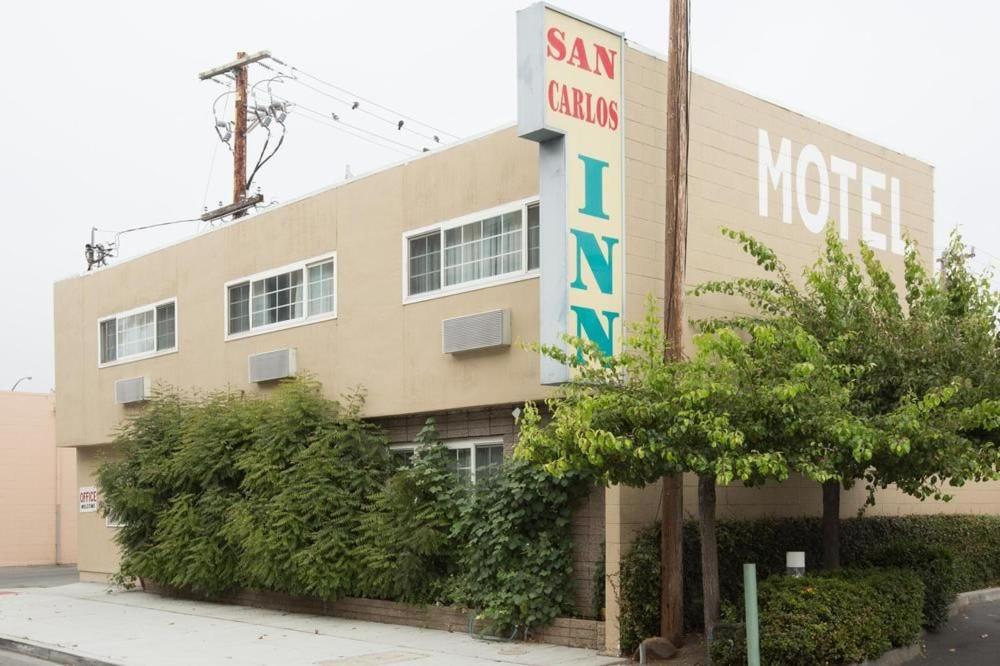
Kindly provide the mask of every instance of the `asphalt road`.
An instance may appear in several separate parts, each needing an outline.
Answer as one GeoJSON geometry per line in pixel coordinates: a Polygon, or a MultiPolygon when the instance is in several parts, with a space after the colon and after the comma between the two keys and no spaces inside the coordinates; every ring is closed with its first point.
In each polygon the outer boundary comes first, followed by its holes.
{"type": "Polygon", "coordinates": [[[44,565],[42,566],[8,567],[0,567],[0,590],[5,589],[36,587],[54,587],[79,582],[77,567],[72,565],[44,565]]]}
{"type": "Polygon", "coordinates": [[[1000,602],[990,602],[966,607],[950,620],[939,633],[926,635],[926,657],[910,662],[916,666],[981,666],[1000,665],[1000,602]]]}

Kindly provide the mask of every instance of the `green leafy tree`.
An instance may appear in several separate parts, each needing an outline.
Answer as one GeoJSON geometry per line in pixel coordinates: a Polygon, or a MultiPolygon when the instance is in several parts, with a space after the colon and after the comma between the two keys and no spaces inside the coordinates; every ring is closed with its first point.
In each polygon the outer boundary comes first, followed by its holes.
{"type": "Polygon", "coordinates": [[[365,596],[415,603],[431,603],[444,600],[446,583],[455,572],[458,547],[450,530],[458,517],[461,502],[468,490],[454,471],[454,454],[440,443],[433,417],[429,418],[417,437],[417,447],[411,464],[398,469],[376,495],[361,523],[362,529],[357,555],[360,564],[359,587],[365,596]]]}
{"type": "Polygon", "coordinates": [[[745,337],[723,327],[695,339],[695,354],[688,360],[673,360],[665,352],[667,342],[652,298],[644,321],[633,328],[621,355],[606,357],[589,341],[572,339],[576,354],[547,346],[541,352],[573,368],[574,375],[547,404],[551,419],[544,421],[537,406],[528,404],[522,417],[518,455],[558,474],[575,471],[603,482],[643,486],[671,473],[692,472],[699,478],[699,509],[706,630],[710,630],[719,617],[718,555],[715,534],[715,485],[738,481],[752,486],[770,479],[783,480],[793,470],[822,482],[835,475],[828,462],[830,448],[851,445],[859,458],[871,457],[879,437],[843,410],[850,396],[844,386],[856,369],[829,363],[816,340],[801,328],[786,322],[747,325],[745,337]]]}
{"type": "Polygon", "coordinates": [[[848,252],[831,224],[820,258],[796,281],[775,252],[746,233],[724,229],[724,234],[737,241],[764,271],[766,276],[709,282],[696,287],[693,294],[717,293],[744,297],[757,312],[752,316],[723,318],[699,322],[702,331],[728,326],[745,330],[762,322],[788,321],[810,333],[833,363],[861,370],[851,380],[850,412],[887,439],[868,456],[858,456],[855,447],[827,447],[836,474],[823,483],[824,564],[831,569],[839,566],[839,525],[841,488],[863,479],[869,491],[869,502],[874,502],[874,491],[893,483],[905,492],[920,497],[948,497],[942,486],[947,479],[953,486],[996,476],[998,454],[994,440],[998,411],[997,294],[991,290],[988,276],[977,276],[969,268],[965,249],[959,237],[954,235],[943,257],[941,276],[929,275],[914,245],[908,243],[905,255],[904,302],[890,274],[867,245],[860,244],[858,258],[848,252]]]}

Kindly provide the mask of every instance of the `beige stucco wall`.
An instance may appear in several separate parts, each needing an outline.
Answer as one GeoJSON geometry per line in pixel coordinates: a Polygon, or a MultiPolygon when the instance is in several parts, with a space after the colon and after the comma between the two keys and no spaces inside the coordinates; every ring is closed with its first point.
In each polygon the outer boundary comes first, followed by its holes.
{"type": "Polygon", "coordinates": [[[0,391],[0,566],[69,563],[76,562],[76,520],[75,503],[76,493],[75,450],[56,450],[54,428],[54,402],[51,394],[44,394],[0,391]]]}
{"type": "MultiPolygon", "coordinates": [[[[109,575],[117,571],[119,556],[118,545],[113,541],[116,529],[106,525],[106,519],[97,512],[78,513],[77,518],[79,535],[77,564],[82,581],[103,582],[107,580],[109,575]]],[[[114,457],[112,446],[100,446],[82,447],[77,450],[77,487],[97,486],[96,472],[101,463],[114,457]]]]}
{"type": "Polygon", "coordinates": [[[406,305],[402,301],[402,232],[538,195],[537,146],[518,139],[510,128],[409,164],[353,181],[131,261],[55,285],[56,380],[58,389],[57,440],[62,447],[105,443],[126,411],[112,402],[115,380],[142,375],[183,388],[257,390],[247,380],[247,355],[288,346],[296,348],[299,368],[318,377],[331,397],[362,385],[368,392],[367,415],[378,416],[515,402],[544,394],[538,383],[538,357],[516,345],[504,350],[453,357],[441,353],[441,319],[499,308],[511,308],[513,340],[530,342],[538,339],[537,278],[406,305]],[[336,250],[338,264],[337,319],[225,342],[224,338],[224,287],[225,282],[336,250]],[[178,353],[104,368],[97,368],[97,319],[103,316],[171,297],[177,297],[178,353]]]}

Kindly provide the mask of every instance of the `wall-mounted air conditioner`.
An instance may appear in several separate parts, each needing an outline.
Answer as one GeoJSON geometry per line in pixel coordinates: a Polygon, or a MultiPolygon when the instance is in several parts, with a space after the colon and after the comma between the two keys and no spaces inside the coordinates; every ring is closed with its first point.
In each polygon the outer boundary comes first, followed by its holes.
{"type": "Polygon", "coordinates": [[[503,309],[442,320],[442,353],[455,353],[509,346],[511,342],[511,310],[503,309]]]}
{"type": "Polygon", "coordinates": [[[124,405],[142,402],[147,400],[152,396],[150,381],[148,377],[144,376],[119,380],[115,381],[115,403],[124,405]]]}
{"type": "Polygon", "coordinates": [[[257,354],[253,354],[248,357],[248,374],[250,383],[257,383],[277,380],[295,376],[297,371],[296,362],[296,350],[292,348],[287,348],[257,354]]]}

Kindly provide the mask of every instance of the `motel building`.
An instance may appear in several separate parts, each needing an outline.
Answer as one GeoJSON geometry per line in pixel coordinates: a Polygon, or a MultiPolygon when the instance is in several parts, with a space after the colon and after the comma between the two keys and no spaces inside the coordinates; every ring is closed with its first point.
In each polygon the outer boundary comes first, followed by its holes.
{"type": "MultiPolygon", "coordinates": [[[[115,526],[94,510],[95,469],[115,453],[110,443],[118,423],[138,410],[157,382],[186,389],[270,391],[279,378],[309,372],[333,399],[359,385],[367,391],[366,416],[384,427],[396,449],[411,447],[427,416],[433,416],[460,472],[472,482],[511,455],[518,436],[515,413],[528,400],[543,400],[567,374],[567,368],[547,364],[520,343],[559,342],[563,332],[590,338],[608,351],[620,350],[625,323],[641,318],[648,294],[662,300],[664,289],[667,65],[665,58],[606,28],[538,3],[518,13],[518,121],[416,158],[341,182],[147,254],[55,283],[56,445],[76,449],[80,491],[78,559],[81,579],[103,581],[117,569],[115,526]]],[[[928,164],[729,86],[695,74],[691,83],[687,284],[760,273],[755,264],[719,232],[725,226],[746,231],[775,248],[794,272],[815,260],[829,220],[852,247],[863,240],[901,280],[904,237],[914,239],[931,266],[933,235],[933,168],[928,164]]],[[[574,514],[576,594],[581,614],[589,613],[594,566],[604,547],[607,573],[613,576],[636,531],[657,519],[660,489],[654,486],[596,488],[574,514]]],[[[820,485],[794,480],[751,490],[737,485],[718,489],[719,518],[820,515],[820,485]]],[[[952,503],[919,502],[889,489],[880,493],[871,514],[1000,512],[1000,483],[961,487],[952,503]]],[[[709,296],[686,299],[687,319],[745,312],[747,305],[734,297],[709,296]]],[[[618,649],[617,601],[609,583],[604,631],[607,649],[618,649]]],[[[862,488],[844,492],[843,516],[854,516],[864,500],[862,488]]],[[[696,506],[696,481],[685,481],[685,510],[692,516],[696,506]]]]}

